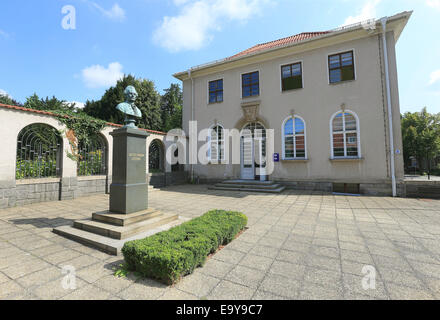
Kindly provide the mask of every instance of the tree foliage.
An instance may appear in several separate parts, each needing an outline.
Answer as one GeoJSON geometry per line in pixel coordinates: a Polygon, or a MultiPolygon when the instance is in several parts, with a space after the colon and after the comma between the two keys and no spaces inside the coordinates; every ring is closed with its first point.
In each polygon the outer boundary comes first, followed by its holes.
{"type": "Polygon", "coordinates": [[[154,84],[152,81],[145,79],[138,79],[129,74],[120,79],[115,86],[108,89],[100,100],[96,101],[87,101],[85,105],[84,112],[93,117],[108,121],[109,122],[122,124],[124,121],[124,115],[115,108],[120,103],[124,101],[124,91],[127,86],[131,85],[135,87],[138,94],[138,98],[135,103],[141,111],[144,117],[138,121],[138,126],[141,128],[146,128],[154,130],[161,130],[160,95],[156,90],[154,84]]]}
{"type": "MultiPolygon", "coordinates": [[[[162,97],[156,89],[154,82],[148,79],[136,78],[131,75],[126,75],[115,84],[116,85],[106,90],[103,96],[98,100],[87,101],[83,110],[75,108],[75,103],[71,103],[52,97],[41,98],[35,93],[27,98],[23,106],[30,109],[50,111],[64,115],[75,116],[75,123],[82,123],[84,126],[87,116],[113,123],[124,124],[124,115],[116,109],[117,105],[124,101],[124,91],[126,87],[130,85],[134,86],[138,94],[138,97],[135,103],[142,113],[142,119],[139,119],[137,123],[138,127],[142,128],[167,132],[172,129],[178,128],[182,128],[182,114],[183,96],[181,88],[178,84],[171,84],[162,97]]],[[[22,105],[6,95],[0,95],[0,103],[11,105],[22,105]]],[[[81,135],[77,125],[74,132],[81,135]]],[[[86,131],[96,130],[92,124],[92,128],[88,128],[86,131]]]]}
{"type": "MultiPolygon", "coordinates": [[[[402,117],[402,134],[405,164],[410,164],[410,157],[415,157],[420,165],[425,161],[430,162],[432,159],[440,156],[440,114],[432,114],[428,113],[425,106],[422,111],[413,113],[409,112],[405,113],[402,117]]],[[[430,170],[429,166],[425,169],[430,170]]]]}
{"type": "Polygon", "coordinates": [[[162,127],[162,131],[168,132],[172,129],[182,128],[182,117],[183,95],[180,86],[177,84],[171,84],[170,88],[165,89],[165,94],[162,96],[161,101],[162,127]]]}
{"type": "Polygon", "coordinates": [[[26,101],[23,106],[26,108],[37,110],[54,111],[75,111],[75,103],[69,103],[64,100],[60,100],[53,96],[52,98],[46,97],[45,99],[41,98],[35,93],[31,97],[27,97],[26,101]]]}
{"type": "Polygon", "coordinates": [[[13,99],[9,96],[6,94],[4,94],[0,93],[0,103],[7,105],[20,106],[22,104],[13,99]]]}

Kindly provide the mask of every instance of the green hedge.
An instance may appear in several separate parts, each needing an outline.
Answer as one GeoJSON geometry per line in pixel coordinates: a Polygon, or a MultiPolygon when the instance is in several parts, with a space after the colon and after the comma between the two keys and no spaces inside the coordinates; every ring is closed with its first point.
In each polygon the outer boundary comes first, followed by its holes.
{"type": "Polygon", "coordinates": [[[213,210],[199,217],[164,232],[159,233],[145,239],[126,242],[122,250],[127,266],[130,270],[134,270],[140,273],[145,277],[154,278],[166,283],[171,284],[179,281],[181,277],[191,273],[198,267],[204,264],[208,255],[217,251],[220,245],[225,245],[232,241],[239,232],[244,229],[247,224],[247,218],[244,214],[237,212],[218,210],[213,210]]]}

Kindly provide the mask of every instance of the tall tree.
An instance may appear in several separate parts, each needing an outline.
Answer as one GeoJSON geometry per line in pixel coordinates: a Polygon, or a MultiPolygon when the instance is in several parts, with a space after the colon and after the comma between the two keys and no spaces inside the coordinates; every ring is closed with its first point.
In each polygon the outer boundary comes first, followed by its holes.
{"type": "Polygon", "coordinates": [[[425,106],[421,112],[410,113],[410,112],[405,113],[402,118],[402,136],[405,162],[409,163],[411,157],[416,157],[420,166],[424,162],[426,163],[425,168],[429,175],[431,170],[430,165],[432,159],[436,157],[440,156],[440,114],[429,114],[425,106]]]}
{"type": "Polygon", "coordinates": [[[19,106],[21,106],[21,103],[13,99],[8,95],[6,94],[0,93],[0,103],[8,105],[19,106]]]}
{"type": "Polygon", "coordinates": [[[35,93],[33,95],[27,98],[23,106],[30,109],[50,111],[75,111],[75,103],[69,103],[63,100],[59,100],[54,96],[51,98],[46,97],[45,99],[41,98],[35,93]]]}
{"type": "Polygon", "coordinates": [[[177,84],[172,84],[169,88],[164,90],[165,92],[161,99],[162,130],[166,132],[172,129],[182,128],[182,115],[183,95],[180,86],[177,84]]]}
{"type": "Polygon", "coordinates": [[[87,101],[85,105],[84,112],[89,115],[110,122],[123,124],[124,119],[124,115],[115,108],[120,103],[124,101],[124,91],[127,86],[131,85],[135,87],[138,94],[138,98],[135,103],[138,108],[142,111],[143,117],[138,123],[138,127],[156,130],[161,130],[160,99],[160,95],[155,88],[154,84],[152,81],[145,79],[138,79],[129,74],[120,79],[114,87],[109,88],[99,101],[87,101]]]}

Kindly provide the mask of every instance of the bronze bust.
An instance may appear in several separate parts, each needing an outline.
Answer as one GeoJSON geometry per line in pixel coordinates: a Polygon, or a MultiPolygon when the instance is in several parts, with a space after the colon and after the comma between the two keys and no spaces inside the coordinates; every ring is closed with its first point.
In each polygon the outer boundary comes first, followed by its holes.
{"type": "Polygon", "coordinates": [[[137,92],[133,86],[129,86],[124,90],[125,102],[118,104],[117,109],[118,110],[125,114],[125,123],[124,128],[137,128],[135,123],[137,118],[141,118],[143,113],[138,109],[134,103],[138,96],[137,92]]]}

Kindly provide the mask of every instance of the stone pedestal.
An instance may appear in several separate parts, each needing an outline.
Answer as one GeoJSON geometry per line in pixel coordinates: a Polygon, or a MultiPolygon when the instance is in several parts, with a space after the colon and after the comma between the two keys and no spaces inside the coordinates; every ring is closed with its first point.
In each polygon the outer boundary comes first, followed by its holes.
{"type": "Polygon", "coordinates": [[[146,140],[149,134],[142,130],[130,128],[121,128],[110,133],[113,137],[113,172],[112,183],[110,187],[110,211],[92,213],[92,219],[79,220],[74,222],[73,226],[65,226],[57,227],[53,231],[58,234],[93,247],[113,255],[119,255],[125,242],[144,238],[178,225],[182,222],[178,215],[162,212],[152,209],[148,209],[148,186],[146,172],[146,140]]]}
{"type": "Polygon", "coordinates": [[[129,214],[148,209],[148,184],[146,174],[146,140],[149,135],[147,132],[137,129],[127,128],[122,128],[109,133],[113,138],[113,168],[112,183],[110,187],[110,212],[122,214],[129,214]]]}

